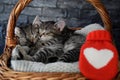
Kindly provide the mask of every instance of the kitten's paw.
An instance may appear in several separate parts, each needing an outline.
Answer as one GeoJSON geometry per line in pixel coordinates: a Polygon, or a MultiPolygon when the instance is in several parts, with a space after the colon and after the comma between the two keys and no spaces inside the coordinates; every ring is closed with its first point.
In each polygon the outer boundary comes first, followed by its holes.
{"type": "Polygon", "coordinates": [[[18,51],[17,47],[15,47],[12,52],[11,60],[12,58],[12,60],[16,60],[20,59],[19,51],[18,51]]]}
{"type": "Polygon", "coordinates": [[[18,55],[15,55],[10,58],[13,60],[18,60],[22,58],[18,55]]]}
{"type": "Polygon", "coordinates": [[[23,58],[25,60],[31,61],[35,61],[32,57],[28,55],[24,55],[23,58]]]}
{"type": "Polygon", "coordinates": [[[19,55],[23,56],[23,57],[27,55],[27,51],[26,53],[27,50],[25,50],[25,46],[17,45],[16,48],[19,55]]]}

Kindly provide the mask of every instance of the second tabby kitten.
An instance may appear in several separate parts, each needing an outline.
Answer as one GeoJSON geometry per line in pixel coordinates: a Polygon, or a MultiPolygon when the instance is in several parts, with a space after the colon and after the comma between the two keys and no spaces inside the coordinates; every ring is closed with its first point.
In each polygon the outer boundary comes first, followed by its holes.
{"type": "Polygon", "coordinates": [[[83,44],[85,41],[85,36],[84,36],[81,34],[77,34],[73,33],[67,41],[65,42],[63,50],[64,51],[64,55],[63,53],[61,57],[59,57],[58,61],[69,62],[75,62],[79,60],[80,49],[83,44]]]}

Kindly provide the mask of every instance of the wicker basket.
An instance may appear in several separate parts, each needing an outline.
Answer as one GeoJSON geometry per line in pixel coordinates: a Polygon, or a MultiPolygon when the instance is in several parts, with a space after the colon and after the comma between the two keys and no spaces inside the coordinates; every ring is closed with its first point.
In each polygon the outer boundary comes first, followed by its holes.
{"type": "MultiPolygon", "coordinates": [[[[14,35],[14,31],[15,25],[19,15],[20,15],[20,12],[33,0],[19,0],[17,4],[15,6],[10,15],[7,27],[6,42],[3,54],[0,57],[0,80],[86,80],[86,78],[80,73],[51,73],[49,72],[45,73],[41,72],[43,73],[29,72],[18,72],[14,71],[8,67],[11,55],[12,49],[16,46],[17,42],[17,40],[15,36],[14,35]]],[[[106,10],[103,5],[100,1],[101,0],[88,0],[88,2],[90,2],[96,9],[100,15],[102,20],[104,24],[104,28],[108,31],[111,32],[111,28],[112,28],[110,19],[106,10]]],[[[119,72],[115,79],[116,80],[120,80],[120,79],[119,72]]]]}

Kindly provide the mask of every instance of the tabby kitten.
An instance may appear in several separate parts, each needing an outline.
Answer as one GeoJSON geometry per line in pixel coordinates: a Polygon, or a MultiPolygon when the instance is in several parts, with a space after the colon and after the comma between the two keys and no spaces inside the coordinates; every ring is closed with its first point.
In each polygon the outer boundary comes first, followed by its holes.
{"type": "Polygon", "coordinates": [[[69,62],[75,62],[79,60],[80,49],[83,44],[85,41],[85,36],[84,36],[81,34],[77,34],[73,33],[75,34],[71,35],[69,39],[65,42],[64,47],[63,49],[64,53],[63,55],[59,57],[58,61],[69,62]]]}
{"type": "Polygon", "coordinates": [[[21,55],[18,53],[25,53],[25,54],[29,53],[29,52],[31,48],[31,46],[32,46],[37,42],[38,38],[39,25],[41,25],[37,22],[38,20],[37,19],[39,18],[36,17],[33,22],[32,24],[22,25],[18,26],[20,27],[15,27],[15,35],[18,39],[18,45],[15,45],[17,46],[13,49],[12,54],[12,59],[16,60],[17,59],[22,59],[21,55]]]}
{"type": "MultiPolygon", "coordinates": [[[[59,55],[60,57],[63,53],[63,46],[62,42],[63,44],[63,38],[62,40],[63,36],[62,38],[61,33],[62,32],[65,26],[65,22],[63,21],[53,22],[55,21],[49,21],[43,22],[38,19],[37,19],[37,23],[41,24],[39,26],[39,33],[37,42],[36,42],[33,46],[35,45],[38,50],[35,50],[37,51],[33,53],[31,48],[29,54],[25,53],[21,53],[23,57],[24,60],[26,60],[40,62],[46,63],[53,62],[57,61],[59,55]],[[41,46],[37,45],[40,43],[43,45],[41,46]]],[[[38,18],[40,17],[36,17],[38,18]]]]}

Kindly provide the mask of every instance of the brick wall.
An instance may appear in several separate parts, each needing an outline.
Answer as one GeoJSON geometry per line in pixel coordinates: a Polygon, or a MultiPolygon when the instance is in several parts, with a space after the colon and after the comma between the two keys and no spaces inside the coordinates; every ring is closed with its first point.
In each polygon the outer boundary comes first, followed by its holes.
{"type": "MultiPolygon", "coordinates": [[[[18,26],[21,23],[31,23],[35,16],[38,15],[40,16],[41,20],[45,21],[48,20],[53,20],[55,21],[62,18],[63,19],[65,19],[67,24],[68,25],[72,27],[83,26],[87,25],[91,23],[98,23],[102,24],[101,20],[98,13],[96,11],[91,5],[84,0],[33,0],[22,12],[18,19],[17,24],[18,26]]],[[[104,4],[108,11],[111,17],[113,25],[113,33],[115,41],[116,44],[119,51],[120,51],[120,42],[119,44],[120,38],[120,33],[119,35],[120,29],[119,27],[120,23],[120,8],[119,3],[120,5],[120,0],[101,0],[104,4]]],[[[2,52],[4,44],[5,35],[6,27],[9,16],[10,13],[12,9],[18,0],[0,0],[0,52],[2,52]]]]}

